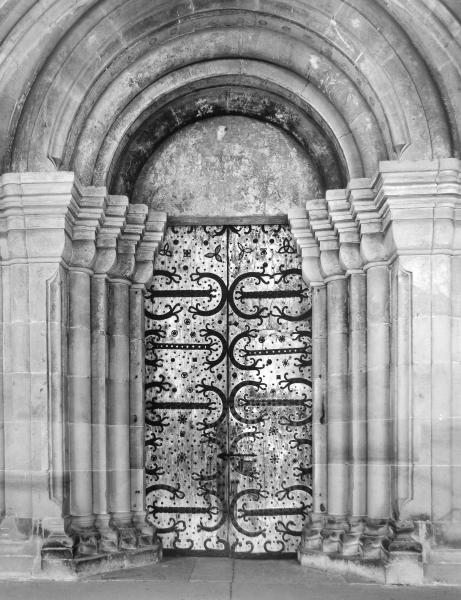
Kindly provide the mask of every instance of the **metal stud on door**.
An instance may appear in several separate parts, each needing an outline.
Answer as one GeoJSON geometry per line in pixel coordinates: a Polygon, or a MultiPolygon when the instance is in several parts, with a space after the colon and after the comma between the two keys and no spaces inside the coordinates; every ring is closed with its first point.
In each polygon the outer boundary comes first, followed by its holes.
{"type": "Polygon", "coordinates": [[[300,263],[288,228],[281,225],[262,226],[192,227],[171,228],[156,261],[154,283],[146,299],[146,480],[148,509],[166,548],[240,555],[293,553],[296,549],[303,524],[311,505],[310,293],[301,279],[300,263]]]}

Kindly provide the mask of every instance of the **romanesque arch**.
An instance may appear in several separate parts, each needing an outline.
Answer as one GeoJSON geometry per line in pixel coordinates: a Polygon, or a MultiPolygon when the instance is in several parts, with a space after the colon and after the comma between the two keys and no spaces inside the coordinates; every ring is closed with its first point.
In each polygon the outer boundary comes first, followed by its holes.
{"type": "MultiPolygon", "coordinates": [[[[7,571],[13,543],[24,544],[24,573],[37,573],[42,567],[77,570],[90,562],[98,570],[159,554],[153,532],[144,522],[142,453],[134,441],[143,429],[141,296],[152,275],[152,261],[163,234],[167,215],[149,209],[135,198],[136,183],[158,146],[181,128],[209,117],[240,115],[271,123],[294,137],[317,167],[326,193],[288,214],[303,259],[303,272],[314,296],[314,511],[299,551],[303,562],[350,559],[351,564],[377,559],[390,566],[405,559],[407,577],[420,577],[422,556],[427,564],[437,563],[437,544],[456,544],[461,536],[456,391],[459,375],[459,288],[460,126],[460,9],[455,0],[344,0],[279,2],[99,0],[22,0],[6,2],[0,10],[2,96],[0,113],[3,330],[3,417],[1,467],[5,475],[0,494],[5,542],[2,557],[7,571]]],[[[404,575],[387,567],[388,581],[404,575]]]]}

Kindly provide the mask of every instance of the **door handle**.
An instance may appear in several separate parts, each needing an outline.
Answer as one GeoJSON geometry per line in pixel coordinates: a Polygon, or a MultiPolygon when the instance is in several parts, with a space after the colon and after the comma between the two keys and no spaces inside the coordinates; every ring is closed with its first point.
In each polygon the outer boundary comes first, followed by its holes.
{"type": "Polygon", "coordinates": [[[221,460],[227,460],[234,457],[235,456],[234,453],[222,452],[221,453],[217,455],[217,458],[221,460]]]}

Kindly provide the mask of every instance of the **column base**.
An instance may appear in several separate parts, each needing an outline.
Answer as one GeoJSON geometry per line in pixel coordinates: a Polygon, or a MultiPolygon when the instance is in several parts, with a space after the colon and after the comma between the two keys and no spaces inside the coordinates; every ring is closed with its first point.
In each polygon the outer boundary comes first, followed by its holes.
{"type": "Polygon", "coordinates": [[[100,535],[95,525],[95,519],[94,515],[87,515],[85,516],[72,516],[66,528],[66,532],[73,540],[73,558],[78,557],[94,556],[98,554],[98,550],[100,539],[100,535]]]}
{"type": "Polygon", "coordinates": [[[400,553],[408,554],[409,553],[422,554],[422,544],[419,539],[419,531],[415,529],[415,523],[412,521],[399,521],[394,523],[393,528],[394,532],[394,536],[389,545],[389,553],[397,555],[400,553]]]}
{"type": "Polygon", "coordinates": [[[74,544],[73,549],[74,557],[88,557],[97,555],[99,550],[100,537],[99,533],[96,529],[91,527],[92,528],[80,528],[82,529],[72,531],[72,536],[74,544]]]}
{"type": "Polygon", "coordinates": [[[325,522],[325,515],[321,513],[313,513],[309,515],[309,519],[308,523],[304,528],[301,537],[301,545],[305,550],[313,553],[316,552],[322,552],[323,544],[322,530],[323,530],[325,522]]]}
{"type": "Polygon", "coordinates": [[[325,525],[321,533],[323,539],[322,546],[322,553],[329,555],[341,555],[343,552],[343,541],[345,534],[349,531],[350,527],[346,516],[327,516],[325,519],[325,525]]]}
{"type": "Polygon", "coordinates": [[[110,515],[96,515],[95,525],[99,533],[98,548],[98,554],[114,553],[118,551],[118,533],[110,525],[110,515]]]}
{"type": "Polygon", "coordinates": [[[367,519],[364,533],[362,537],[363,549],[363,560],[372,561],[387,562],[389,555],[389,548],[391,540],[395,537],[395,532],[389,519],[367,519]]]}
{"type": "Polygon", "coordinates": [[[152,545],[156,542],[157,537],[156,536],[157,528],[146,520],[146,516],[144,512],[143,513],[135,514],[133,517],[133,524],[135,529],[136,537],[136,544],[138,548],[148,547],[152,545]]]}
{"type": "Polygon", "coordinates": [[[303,532],[298,553],[298,560],[302,565],[361,577],[371,581],[392,584],[422,584],[424,580],[422,557],[423,549],[417,538],[418,533],[413,522],[395,523],[385,520],[373,520],[361,518],[352,518],[348,519],[328,516],[324,517],[324,528],[319,529],[320,521],[313,516],[303,532]]]}
{"type": "Polygon", "coordinates": [[[52,560],[61,560],[74,558],[74,539],[63,532],[65,531],[60,532],[52,531],[44,539],[41,551],[42,557],[45,556],[52,560]]]}
{"type": "Polygon", "coordinates": [[[113,554],[119,551],[123,551],[134,550],[140,548],[150,548],[156,544],[156,528],[150,523],[146,521],[144,512],[132,516],[123,514],[121,515],[98,515],[95,522],[98,533],[98,554],[113,554]]]}
{"type": "Polygon", "coordinates": [[[63,521],[59,519],[49,519],[33,523],[7,516],[0,526],[0,580],[12,580],[47,579],[69,581],[115,570],[148,565],[159,562],[162,557],[162,548],[160,540],[155,540],[148,545],[146,536],[142,540],[142,546],[129,549],[119,549],[116,544],[118,533],[112,530],[109,531],[109,537],[105,539],[100,533],[89,527],[76,529],[75,522],[73,527],[65,531],[63,521]],[[108,551],[104,551],[103,541],[110,542],[108,551]]]}
{"type": "Polygon", "coordinates": [[[138,547],[137,542],[137,531],[132,521],[132,517],[131,513],[126,514],[119,513],[117,514],[112,514],[110,525],[117,533],[118,539],[118,549],[121,551],[130,550],[134,550],[138,547]]]}
{"type": "Polygon", "coordinates": [[[350,521],[350,527],[348,532],[344,534],[342,542],[342,555],[348,558],[355,558],[359,559],[363,558],[363,536],[365,529],[365,519],[361,518],[352,518],[350,521]]]}

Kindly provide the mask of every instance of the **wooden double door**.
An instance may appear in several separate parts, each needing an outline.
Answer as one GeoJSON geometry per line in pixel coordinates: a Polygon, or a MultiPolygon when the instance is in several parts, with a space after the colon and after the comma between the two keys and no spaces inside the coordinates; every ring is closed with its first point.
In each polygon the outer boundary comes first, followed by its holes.
{"type": "Polygon", "coordinates": [[[146,295],[145,307],[146,327],[146,500],[149,517],[157,528],[165,550],[233,556],[292,553],[296,551],[302,527],[311,506],[311,294],[301,276],[300,261],[288,226],[279,224],[262,225],[170,227],[156,259],[153,283],[146,295]]]}

